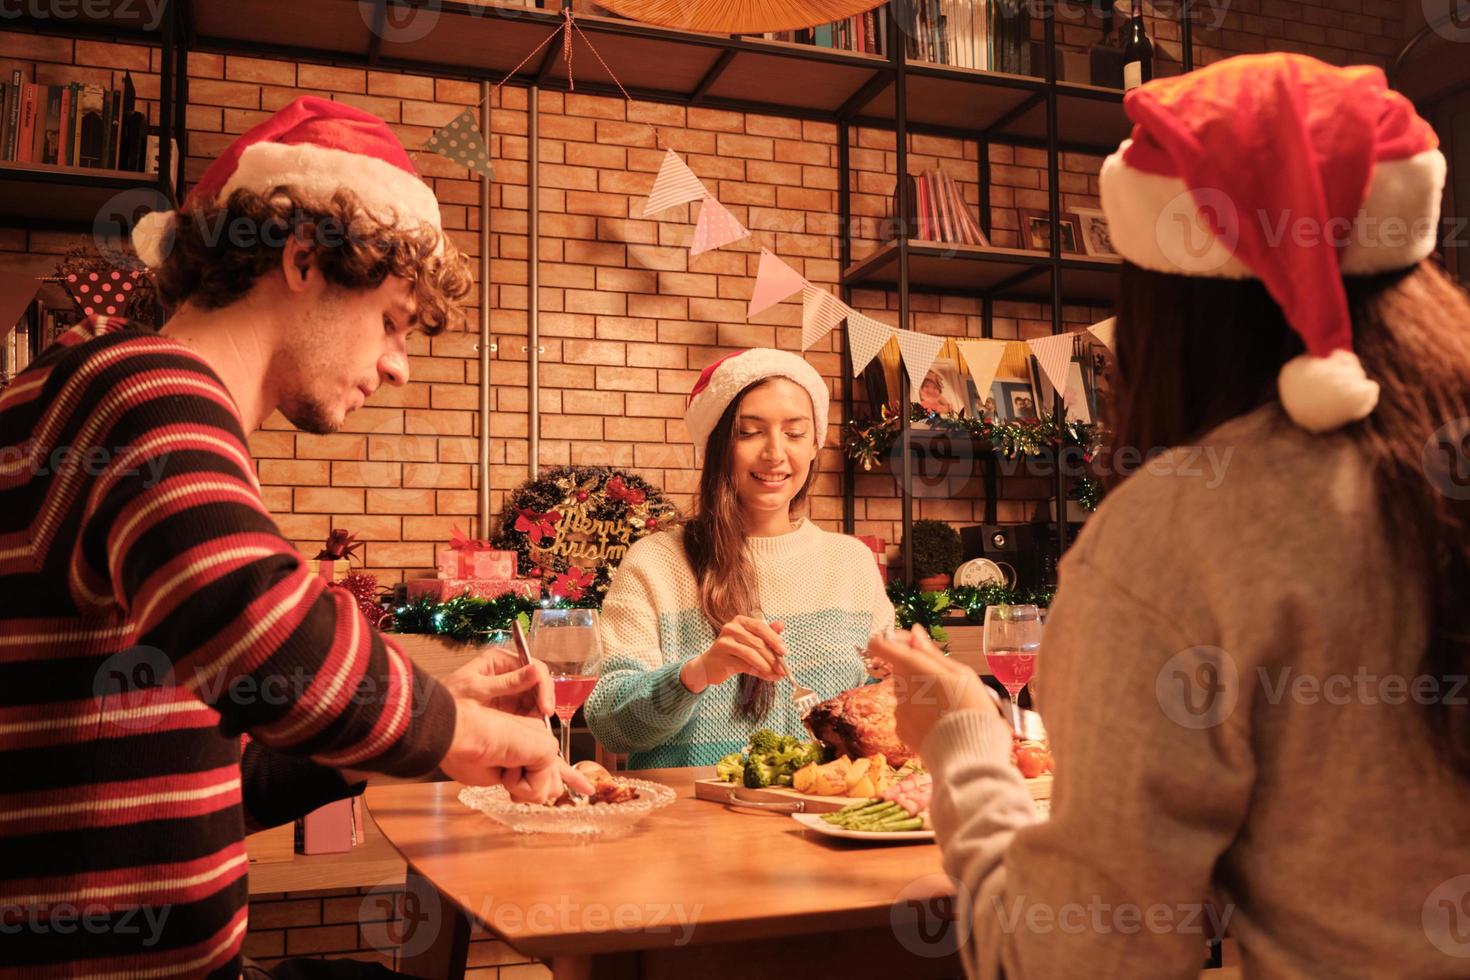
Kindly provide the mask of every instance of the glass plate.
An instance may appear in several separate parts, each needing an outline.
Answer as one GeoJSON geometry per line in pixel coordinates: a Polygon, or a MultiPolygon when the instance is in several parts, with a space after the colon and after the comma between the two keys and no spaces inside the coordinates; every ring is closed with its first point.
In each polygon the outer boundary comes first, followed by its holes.
{"type": "Polygon", "coordinates": [[[626,834],[649,813],[675,802],[675,790],[661,784],[635,779],[618,779],[638,790],[639,798],[625,803],[554,807],[511,801],[505,787],[465,787],[458,796],[461,802],[520,833],[548,833],[611,837],[626,834]]]}

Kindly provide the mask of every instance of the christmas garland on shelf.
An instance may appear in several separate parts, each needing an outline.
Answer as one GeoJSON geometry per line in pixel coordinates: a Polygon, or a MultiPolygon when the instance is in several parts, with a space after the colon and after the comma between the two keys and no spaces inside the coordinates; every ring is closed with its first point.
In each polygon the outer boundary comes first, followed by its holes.
{"type": "Polygon", "coordinates": [[[942,591],[923,591],[911,584],[895,581],[887,585],[887,594],[894,607],[896,626],[905,630],[916,623],[923,626],[937,644],[948,643],[948,634],[942,623],[947,612],[960,611],[970,623],[983,624],[986,607],[990,605],[1032,604],[1043,607],[1050,606],[1054,594],[1053,590],[1016,589],[999,583],[991,583],[977,587],[957,586],[942,591]]]}
{"type": "MultiPolygon", "coordinates": [[[[1072,420],[1060,421],[1053,415],[1047,414],[1038,419],[1002,420],[989,417],[974,418],[956,413],[941,414],[929,411],[917,405],[911,405],[910,422],[924,422],[934,429],[967,435],[1003,456],[1034,455],[1045,449],[1066,445],[1080,447],[1084,452],[1084,462],[1091,460],[1099,445],[1101,433],[1098,424],[1072,420]]],[[[856,419],[844,424],[843,450],[851,458],[861,463],[865,471],[870,471],[889,450],[898,438],[901,426],[901,417],[895,405],[883,404],[878,419],[856,419]]]]}
{"type": "Polygon", "coordinates": [[[395,607],[392,611],[392,632],[400,634],[426,634],[440,636],[458,643],[480,645],[497,643],[508,639],[513,623],[518,619],[526,629],[535,610],[545,608],[587,608],[596,606],[596,600],[585,599],[574,602],[561,599],[532,600],[516,593],[508,593],[493,599],[487,599],[463,595],[440,602],[430,598],[423,598],[395,607]]]}

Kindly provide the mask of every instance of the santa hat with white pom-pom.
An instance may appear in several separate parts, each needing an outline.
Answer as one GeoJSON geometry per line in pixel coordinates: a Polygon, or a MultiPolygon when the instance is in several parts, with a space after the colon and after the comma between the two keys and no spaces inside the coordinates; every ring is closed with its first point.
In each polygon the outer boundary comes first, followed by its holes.
{"type": "Polygon", "coordinates": [[[1278,393],[1285,412],[1303,429],[1321,434],[1369,416],[1378,402],[1378,389],[1353,352],[1351,321],[1342,277],[1388,272],[1416,265],[1434,250],[1446,164],[1435,134],[1404,97],[1389,90],[1382,70],[1372,67],[1337,68],[1300,54],[1238,56],[1190,73],[1144,85],[1125,96],[1125,108],[1134,125],[1131,138],[1104,162],[1100,175],[1101,198],[1113,246],[1129,263],[1158,272],[1204,277],[1261,280],[1303,342],[1307,352],[1285,364],[1278,377],[1278,393]]]}
{"type": "MultiPolygon", "coordinates": [[[[388,125],[375,115],[346,104],[310,96],[298,98],[237,138],[210,165],[186,197],[184,211],[223,204],[237,188],[267,194],[280,187],[306,195],[312,200],[328,202],[338,190],[350,190],[367,213],[382,223],[407,232],[421,227],[442,228],[439,205],[433,191],[421,180],[404,148],[388,125]]],[[[162,265],[168,253],[176,220],[176,212],[158,211],[146,214],[136,223],[130,239],[141,261],[151,269],[162,265]]]]}

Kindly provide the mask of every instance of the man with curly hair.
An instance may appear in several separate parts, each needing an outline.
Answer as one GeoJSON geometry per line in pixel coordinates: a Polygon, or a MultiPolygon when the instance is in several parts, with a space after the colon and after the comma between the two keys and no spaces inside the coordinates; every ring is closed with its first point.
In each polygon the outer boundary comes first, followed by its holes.
{"type": "Polygon", "coordinates": [[[205,173],[179,212],[145,215],[133,239],[172,315],[158,333],[95,316],[49,348],[0,395],[0,727],[0,925],[5,965],[25,973],[239,977],[248,898],[244,836],[356,791],[368,772],[415,778],[439,770],[468,784],[504,783],[518,799],[545,799],[586,780],[566,769],[542,720],[553,699],[545,672],[489,654],[438,684],[367,623],[349,594],[313,575],[264,507],[246,439],[276,409],[305,432],[332,433],[380,387],[408,382],[407,338],[442,331],[470,286],[465,260],[443,234],[437,202],[386,125],[368,113],[322,99],[302,98],[240,137],[205,173]]]}

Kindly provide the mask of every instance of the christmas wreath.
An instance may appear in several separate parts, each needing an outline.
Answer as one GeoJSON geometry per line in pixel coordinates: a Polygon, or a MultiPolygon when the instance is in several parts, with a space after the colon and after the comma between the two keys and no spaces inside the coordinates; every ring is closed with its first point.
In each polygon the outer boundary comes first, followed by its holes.
{"type": "Polygon", "coordinates": [[[600,605],[616,567],[634,542],[678,520],[678,510],[658,488],[635,475],[604,467],[574,466],[557,468],[515,489],[507,499],[494,545],[518,553],[518,575],[541,579],[549,595],[581,604],[600,605]]]}

